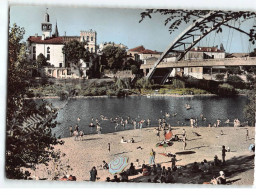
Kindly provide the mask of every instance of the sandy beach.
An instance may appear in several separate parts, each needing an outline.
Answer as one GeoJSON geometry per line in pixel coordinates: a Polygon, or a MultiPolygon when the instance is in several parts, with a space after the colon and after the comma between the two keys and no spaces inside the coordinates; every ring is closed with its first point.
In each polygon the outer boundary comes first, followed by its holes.
{"type": "MultiPolygon", "coordinates": [[[[176,153],[177,163],[177,167],[184,166],[196,162],[200,162],[204,160],[213,161],[215,154],[221,159],[221,154],[222,145],[229,147],[231,151],[226,153],[226,159],[227,165],[223,167],[214,169],[216,175],[221,170],[226,171],[227,180],[233,185],[252,185],[254,180],[254,153],[249,151],[249,145],[255,142],[255,131],[254,127],[222,127],[217,128],[211,127],[201,127],[197,128],[185,127],[173,127],[172,134],[181,134],[182,129],[186,129],[187,135],[187,146],[184,152],[182,142],[174,142],[174,144],[166,149],[157,147],[156,144],[159,140],[153,128],[146,128],[134,130],[121,131],[113,133],[105,134],[85,135],[82,141],[75,141],[73,137],[62,139],[66,144],[55,146],[55,150],[59,150],[67,155],[62,158],[64,162],[68,162],[72,169],[68,174],[76,175],[77,181],[88,181],[90,178],[89,170],[95,165],[98,172],[98,178],[97,182],[101,181],[105,181],[106,177],[114,178],[108,171],[101,168],[103,159],[108,163],[116,156],[121,155],[129,158],[128,163],[135,162],[138,158],[141,165],[142,163],[149,164],[149,151],[153,148],[156,153],[156,164],[167,167],[171,166],[170,158],[159,154],[166,152],[176,153]],[[136,143],[120,143],[121,137],[123,137],[127,140],[133,138],[136,143]],[[250,139],[246,141],[246,129],[248,128],[250,139]],[[110,154],[108,151],[108,143],[111,143],[111,149],[110,154]],[[223,129],[224,135],[220,134],[223,129]],[[143,149],[136,149],[140,146],[143,149]],[[194,132],[202,136],[197,136],[194,132]]],[[[186,170],[176,178],[176,183],[201,183],[208,180],[215,175],[210,175],[205,178],[198,178],[198,175],[189,174],[185,174],[186,170]]],[[[140,181],[144,182],[142,173],[128,178],[138,182],[140,181]]],[[[42,170],[36,172],[39,177],[42,170]]],[[[163,140],[163,132],[161,132],[161,140],[163,140]]]]}

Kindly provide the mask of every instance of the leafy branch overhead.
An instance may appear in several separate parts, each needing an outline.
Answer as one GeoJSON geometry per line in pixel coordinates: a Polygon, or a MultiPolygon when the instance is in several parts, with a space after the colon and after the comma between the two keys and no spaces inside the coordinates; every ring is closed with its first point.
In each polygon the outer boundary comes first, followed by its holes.
{"type": "Polygon", "coordinates": [[[210,17],[207,18],[208,21],[202,25],[198,25],[198,30],[203,33],[205,29],[211,27],[210,23],[217,23],[223,21],[225,22],[222,25],[218,26],[216,30],[217,33],[221,33],[223,26],[234,29],[249,36],[249,41],[255,44],[256,36],[255,27],[256,26],[252,25],[248,32],[241,29],[240,26],[243,22],[253,19],[255,20],[256,16],[256,12],[242,11],[221,11],[199,10],[185,10],[179,9],[175,10],[171,9],[148,9],[141,13],[141,20],[138,22],[142,22],[144,19],[149,18],[151,19],[153,14],[160,14],[167,17],[164,22],[165,26],[169,26],[169,30],[170,34],[171,34],[181,26],[184,24],[190,24],[194,23],[199,19],[204,17],[205,15],[210,14],[210,17]],[[240,27],[237,27],[228,23],[230,21],[237,21],[240,27]]]}

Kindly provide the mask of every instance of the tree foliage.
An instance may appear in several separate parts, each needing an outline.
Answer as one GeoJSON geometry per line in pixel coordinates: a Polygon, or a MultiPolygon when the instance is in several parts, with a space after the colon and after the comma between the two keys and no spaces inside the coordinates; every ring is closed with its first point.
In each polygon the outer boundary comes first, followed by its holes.
{"type": "MultiPolygon", "coordinates": [[[[222,11],[218,10],[214,11],[208,10],[187,10],[179,9],[175,10],[171,9],[148,9],[141,13],[141,18],[140,22],[141,22],[146,18],[152,18],[152,14],[154,14],[158,13],[164,16],[166,16],[165,22],[165,26],[169,25],[169,30],[170,34],[171,34],[184,24],[188,24],[194,22],[198,19],[201,18],[207,14],[211,14],[211,15],[208,19],[209,22],[213,22],[219,20],[224,20],[228,18],[232,18],[233,19],[228,21],[238,21],[238,19],[241,24],[242,23],[247,20],[253,18],[255,18],[256,14],[255,12],[243,11],[222,11]]],[[[249,41],[251,41],[254,45],[256,38],[256,33],[254,29],[254,26],[251,27],[248,32],[242,30],[242,29],[229,25],[227,22],[217,28],[217,33],[222,32],[222,27],[224,26],[235,29],[236,30],[249,36],[249,41]]],[[[202,32],[208,27],[206,22],[206,24],[199,26],[199,30],[202,32]]]]}
{"type": "Polygon", "coordinates": [[[115,47],[117,46],[108,45],[110,46],[107,46],[102,50],[103,54],[102,58],[103,58],[107,59],[105,60],[107,64],[106,65],[106,69],[110,69],[121,70],[125,67],[126,57],[127,56],[125,48],[115,47]]]}
{"type": "Polygon", "coordinates": [[[76,64],[78,63],[80,59],[82,59],[86,62],[90,61],[89,60],[89,56],[90,52],[85,49],[85,43],[80,42],[76,40],[73,40],[65,44],[63,48],[62,49],[62,50],[65,55],[66,60],[72,63],[76,64]]]}
{"type": "Polygon", "coordinates": [[[36,164],[42,163],[47,165],[51,157],[55,155],[53,151],[53,146],[62,142],[56,139],[51,132],[51,128],[56,125],[53,121],[57,114],[56,110],[50,105],[43,101],[40,103],[33,100],[25,99],[30,93],[28,89],[30,84],[27,79],[29,73],[28,64],[26,63],[25,48],[20,42],[22,40],[25,30],[15,24],[9,29],[8,52],[8,89],[7,108],[6,131],[6,162],[5,166],[6,172],[6,177],[10,179],[27,179],[30,175],[29,171],[23,172],[20,168],[34,168],[36,164]]]}
{"type": "Polygon", "coordinates": [[[38,68],[39,68],[43,67],[48,66],[47,59],[42,53],[40,53],[37,58],[36,63],[38,68]]]}
{"type": "Polygon", "coordinates": [[[254,126],[255,125],[255,121],[256,105],[256,90],[255,87],[256,87],[255,85],[253,90],[252,90],[248,93],[248,97],[249,101],[247,105],[245,106],[244,111],[245,116],[249,124],[250,125],[254,126]]]}

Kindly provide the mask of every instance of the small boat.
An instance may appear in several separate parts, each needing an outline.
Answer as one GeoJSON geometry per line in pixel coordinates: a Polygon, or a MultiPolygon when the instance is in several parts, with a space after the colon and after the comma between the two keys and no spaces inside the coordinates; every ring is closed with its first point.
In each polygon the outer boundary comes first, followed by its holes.
{"type": "Polygon", "coordinates": [[[166,117],[170,117],[170,114],[168,113],[165,114],[166,117]]]}
{"type": "Polygon", "coordinates": [[[148,98],[152,97],[148,94],[147,97],[148,98]]]}

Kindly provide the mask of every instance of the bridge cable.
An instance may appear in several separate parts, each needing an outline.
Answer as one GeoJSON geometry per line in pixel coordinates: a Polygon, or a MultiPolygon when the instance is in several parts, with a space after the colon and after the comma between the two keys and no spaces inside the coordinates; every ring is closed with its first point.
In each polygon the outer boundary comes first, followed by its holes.
{"type": "MultiPolygon", "coordinates": [[[[242,36],[240,32],[240,38],[242,49],[243,52],[244,50],[243,41],[242,40],[242,36]]],[[[239,28],[238,26],[239,30],[241,26],[241,22],[239,17],[239,28]]]]}
{"type": "Polygon", "coordinates": [[[232,28],[229,28],[228,35],[228,37],[226,45],[226,49],[229,53],[228,49],[228,46],[230,34],[230,29],[232,28]]]}
{"type": "MultiPolygon", "coordinates": [[[[232,32],[230,41],[229,48],[228,47],[229,51],[228,49],[229,53],[230,53],[232,42],[234,31],[234,29],[232,29],[232,32]]],[[[235,28],[235,22],[234,20],[234,25],[233,25],[235,28]]]]}

